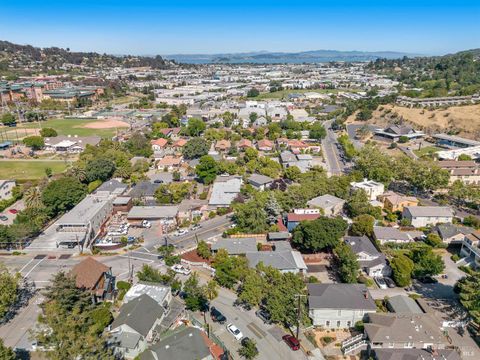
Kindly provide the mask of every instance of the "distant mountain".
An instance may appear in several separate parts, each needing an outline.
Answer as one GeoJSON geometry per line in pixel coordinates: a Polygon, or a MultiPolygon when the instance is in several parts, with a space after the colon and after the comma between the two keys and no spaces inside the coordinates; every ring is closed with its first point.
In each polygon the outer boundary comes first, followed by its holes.
{"type": "Polygon", "coordinates": [[[357,62],[371,61],[379,58],[396,59],[406,56],[411,57],[420,56],[416,54],[388,51],[371,52],[355,51],[321,50],[314,51],[294,52],[269,52],[265,51],[244,53],[208,54],[187,54],[165,55],[166,59],[174,60],[180,63],[190,63],[194,64],[211,63],[318,63],[334,61],[357,62]]]}
{"type": "Polygon", "coordinates": [[[69,48],[65,49],[56,47],[41,48],[28,45],[22,45],[0,40],[0,70],[5,67],[12,65],[19,68],[33,63],[40,64],[47,69],[57,69],[65,64],[82,65],[96,67],[113,67],[117,66],[130,67],[135,67],[150,66],[153,68],[166,68],[169,64],[159,55],[150,57],[142,56],[134,56],[130,55],[120,56],[90,52],[72,52],[69,48]]]}

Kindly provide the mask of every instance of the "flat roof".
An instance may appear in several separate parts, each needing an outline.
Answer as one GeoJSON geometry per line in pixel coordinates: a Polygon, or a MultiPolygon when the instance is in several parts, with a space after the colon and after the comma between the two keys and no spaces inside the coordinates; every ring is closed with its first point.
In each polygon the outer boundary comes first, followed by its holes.
{"type": "Polygon", "coordinates": [[[89,195],[79,202],[75,207],[65,214],[57,221],[57,225],[85,225],[94,218],[97,213],[108,203],[112,200],[108,199],[110,198],[93,195],[89,195]]]}
{"type": "Polygon", "coordinates": [[[151,219],[170,218],[175,218],[178,212],[178,206],[133,206],[126,217],[132,219],[151,219]]]}

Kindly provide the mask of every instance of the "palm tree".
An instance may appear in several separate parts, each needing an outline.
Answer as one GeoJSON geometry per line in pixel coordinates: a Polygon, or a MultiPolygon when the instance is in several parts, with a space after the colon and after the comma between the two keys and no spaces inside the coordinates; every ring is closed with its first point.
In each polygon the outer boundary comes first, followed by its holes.
{"type": "Polygon", "coordinates": [[[211,279],[204,287],[205,296],[210,300],[210,301],[214,299],[218,296],[218,284],[215,280],[211,279]]]}
{"type": "Polygon", "coordinates": [[[27,208],[39,208],[43,207],[43,204],[41,198],[41,192],[39,188],[34,186],[33,186],[26,190],[26,191],[24,195],[24,201],[27,208]]]}

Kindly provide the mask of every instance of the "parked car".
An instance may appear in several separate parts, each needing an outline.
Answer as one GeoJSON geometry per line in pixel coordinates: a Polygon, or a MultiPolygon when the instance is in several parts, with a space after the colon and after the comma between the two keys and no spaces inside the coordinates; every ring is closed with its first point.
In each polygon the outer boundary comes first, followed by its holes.
{"type": "Polygon", "coordinates": [[[388,277],[384,277],[383,279],[389,288],[395,288],[396,286],[395,282],[390,278],[388,277]]]}
{"type": "Polygon", "coordinates": [[[143,220],[142,223],[142,227],[147,228],[151,228],[151,223],[149,221],[145,220],[143,220]]]}
{"type": "Polygon", "coordinates": [[[211,319],[215,322],[219,322],[217,323],[223,324],[225,323],[227,319],[226,318],[221,312],[214,307],[211,307],[210,311],[211,319]]]}
{"type": "Polygon", "coordinates": [[[153,181],[155,182],[153,183],[158,184],[162,184],[163,182],[164,181],[160,179],[157,179],[153,181]]]}
{"type": "Polygon", "coordinates": [[[295,337],[287,334],[288,335],[284,335],[282,338],[286,343],[292,350],[296,351],[300,349],[300,344],[299,340],[295,337]]]}
{"type": "Polygon", "coordinates": [[[197,230],[203,227],[199,224],[194,224],[191,229],[193,231],[197,230]]]}
{"type": "Polygon", "coordinates": [[[233,324],[231,324],[231,323],[227,325],[227,330],[234,336],[236,340],[240,341],[243,337],[243,335],[241,331],[233,324]]]}
{"type": "Polygon", "coordinates": [[[185,275],[189,275],[191,272],[191,270],[187,267],[184,266],[180,264],[176,264],[171,267],[171,268],[174,272],[185,275]]]}
{"type": "Polygon", "coordinates": [[[270,324],[272,323],[270,317],[271,319],[269,312],[263,309],[257,310],[255,314],[266,324],[270,324]]]}
{"type": "Polygon", "coordinates": [[[186,229],[180,229],[178,230],[172,235],[176,236],[180,236],[184,235],[188,233],[188,230],[186,229]]]}
{"type": "Polygon", "coordinates": [[[8,211],[12,214],[17,214],[18,212],[18,210],[16,209],[9,209],[8,211]]]}
{"type": "Polygon", "coordinates": [[[2,214],[1,216],[0,214],[0,220],[3,221],[7,221],[8,219],[8,217],[2,214]]]}
{"type": "Polygon", "coordinates": [[[387,289],[388,287],[386,283],[382,277],[375,277],[374,279],[376,283],[380,289],[387,289]]]}

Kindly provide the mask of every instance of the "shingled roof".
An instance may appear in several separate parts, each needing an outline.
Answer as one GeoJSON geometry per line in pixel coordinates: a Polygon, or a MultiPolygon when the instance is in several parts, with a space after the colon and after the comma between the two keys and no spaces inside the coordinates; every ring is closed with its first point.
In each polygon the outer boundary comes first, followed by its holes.
{"type": "Polygon", "coordinates": [[[110,268],[91,257],[89,257],[84,260],[72,268],[70,274],[75,277],[76,281],[76,286],[80,288],[93,289],[105,272],[109,272],[110,268]]]}

